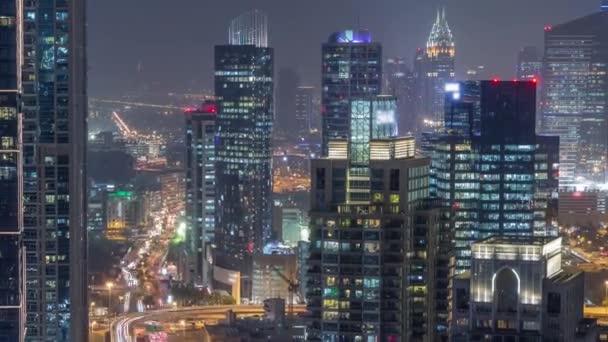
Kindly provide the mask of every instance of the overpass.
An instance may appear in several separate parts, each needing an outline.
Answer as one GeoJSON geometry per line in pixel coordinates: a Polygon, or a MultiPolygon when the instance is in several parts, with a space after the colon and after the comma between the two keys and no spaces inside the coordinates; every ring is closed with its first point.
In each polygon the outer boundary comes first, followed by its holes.
{"type": "MultiPolygon", "coordinates": [[[[130,342],[134,341],[132,333],[135,326],[146,321],[156,321],[163,323],[177,322],[186,318],[195,318],[198,320],[210,320],[217,321],[226,318],[226,314],[231,310],[238,316],[244,316],[263,315],[264,311],[263,306],[259,305],[221,305],[219,306],[208,306],[194,307],[176,308],[156,310],[142,313],[135,313],[122,316],[114,320],[111,324],[111,342],[130,342]]],[[[294,305],[294,313],[298,314],[306,311],[305,305],[294,305]]]]}

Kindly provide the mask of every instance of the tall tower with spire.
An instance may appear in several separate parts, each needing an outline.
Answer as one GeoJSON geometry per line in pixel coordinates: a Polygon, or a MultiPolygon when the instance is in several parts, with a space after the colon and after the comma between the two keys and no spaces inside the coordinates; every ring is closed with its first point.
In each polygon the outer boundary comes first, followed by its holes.
{"type": "Polygon", "coordinates": [[[455,59],[455,47],[454,38],[447,21],[445,7],[437,11],[437,16],[426,44],[425,56],[425,72],[421,75],[424,79],[423,85],[425,89],[422,100],[423,104],[423,115],[427,118],[435,120],[439,124],[443,124],[444,101],[445,83],[453,80],[455,76],[454,57],[455,59]]]}

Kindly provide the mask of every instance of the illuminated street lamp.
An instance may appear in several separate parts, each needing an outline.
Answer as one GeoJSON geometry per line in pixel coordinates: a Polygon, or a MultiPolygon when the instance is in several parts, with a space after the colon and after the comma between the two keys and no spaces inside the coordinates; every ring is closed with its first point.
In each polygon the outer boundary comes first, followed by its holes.
{"type": "Polygon", "coordinates": [[[114,283],[110,282],[108,282],[106,283],[106,287],[108,290],[108,307],[107,311],[108,327],[108,331],[111,335],[111,323],[110,319],[111,299],[111,291],[114,286],[114,283]]]}
{"type": "Polygon", "coordinates": [[[186,324],[185,320],[180,320],[180,322],[179,322],[182,328],[182,336],[186,335],[185,334],[185,328],[186,324]]]}

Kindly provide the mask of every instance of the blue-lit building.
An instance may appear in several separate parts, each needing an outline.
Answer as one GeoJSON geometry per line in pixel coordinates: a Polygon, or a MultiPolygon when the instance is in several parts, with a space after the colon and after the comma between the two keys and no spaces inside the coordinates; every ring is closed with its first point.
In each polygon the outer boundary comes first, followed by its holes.
{"type": "Polygon", "coordinates": [[[71,0],[40,0],[36,1],[23,1],[22,31],[23,35],[22,62],[23,164],[23,194],[24,204],[23,239],[25,248],[26,304],[26,341],[86,341],[88,336],[86,205],[85,161],[87,125],[85,1],[71,0]]]}
{"type": "Polygon", "coordinates": [[[545,52],[542,80],[542,133],[560,136],[560,172],[559,185],[561,189],[571,189],[584,181],[605,183],[608,158],[608,12],[605,10],[558,25],[545,27],[545,52]]]}
{"type": "Polygon", "coordinates": [[[470,269],[470,243],[492,235],[542,236],[555,234],[555,226],[557,182],[559,159],[556,151],[559,147],[559,137],[536,136],[535,130],[536,82],[471,81],[446,84],[444,132],[426,135],[425,152],[432,157],[431,175],[432,193],[437,196],[448,217],[446,230],[452,233],[454,244],[450,252],[455,256],[455,273],[459,274],[470,269]]]}
{"type": "Polygon", "coordinates": [[[215,203],[216,199],[215,164],[215,146],[217,105],[212,101],[205,101],[200,108],[187,108],[185,112],[186,120],[186,135],[185,139],[186,147],[186,197],[187,242],[188,246],[187,255],[189,271],[186,278],[193,284],[201,286],[211,286],[211,265],[213,245],[215,238],[215,203]]]}
{"type": "Polygon", "coordinates": [[[21,116],[19,101],[20,97],[20,75],[19,54],[21,44],[18,34],[19,26],[18,1],[8,1],[0,7],[0,49],[7,52],[0,55],[0,256],[0,341],[20,341],[24,335],[25,312],[24,293],[24,252],[21,239],[23,230],[22,199],[21,185],[22,179],[21,160],[21,139],[19,127],[21,116]]]}
{"type": "Polygon", "coordinates": [[[347,30],[332,34],[322,48],[322,155],[327,155],[329,140],[348,137],[349,132],[350,98],[358,98],[379,95],[382,89],[382,48],[380,44],[372,41],[370,32],[362,30],[357,31],[347,30]]]}
{"type": "Polygon", "coordinates": [[[264,245],[270,237],[272,217],[272,166],[271,137],[273,126],[273,49],[251,45],[222,45],[215,47],[215,93],[217,101],[216,180],[216,242],[218,247],[216,261],[222,267],[241,271],[243,278],[243,297],[250,297],[251,289],[252,255],[261,252],[264,245]]]}

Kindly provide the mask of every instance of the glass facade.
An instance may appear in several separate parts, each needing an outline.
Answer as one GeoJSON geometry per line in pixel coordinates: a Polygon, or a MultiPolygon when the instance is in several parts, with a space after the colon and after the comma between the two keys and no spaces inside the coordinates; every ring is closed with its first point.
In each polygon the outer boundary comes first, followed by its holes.
{"type": "Polygon", "coordinates": [[[373,43],[367,31],[346,31],[334,33],[326,43],[322,46],[322,148],[323,154],[327,155],[329,140],[348,137],[349,132],[350,98],[364,98],[380,94],[382,86],[381,82],[382,70],[382,51],[380,43],[373,43]]]}
{"type": "Polygon", "coordinates": [[[268,23],[267,16],[259,10],[252,10],[252,11],[244,13],[231,21],[229,28],[229,45],[253,45],[257,47],[268,47],[268,23]]]}
{"type": "Polygon", "coordinates": [[[470,243],[494,235],[511,235],[524,236],[553,234],[556,203],[558,157],[555,152],[560,144],[557,137],[537,137],[535,133],[535,100],[536,86],[535,82],[511,82],[483,81],[450,84],[446,86],[446,97],[445,132],[425,135],[424,152],[432,157],[431,190],[439,199],[449,218],[449,231],[453,232],[456,275],[465,272],[470,268],[470,243]]]}
{"type": "Polygon", "coordinates": [[[86,258],[86,240],[84,167],[86,143],[86,78],[84,2],[61,0],[24,1],[23,14],[23,88],[22,92],[23,108],[23,151],[24,231],[23,236],[26,252],[26,281],[27,297],[26,341],[85,341],[88,333],[86,258]]]}
{"type": "Polygon", "coordinates": [[[542,81],[543,85],[543,133],[560,136],[560,170],[559,185],[561,189],[572,188],[582,181],[604,182],[606,178],[608,147],[608,70],[606,61],[608,57],[608,12],[603,11],[556,26],[545,28],[545,62],[542,81]]]}
{"type": "Polygon", "coordinates": [[[271,158],[271,137],[273,125],[273,49],[256,47],[251,45],[227,45],[215,47],[215,93],[217,100],[216,180],[217,184],[216,239],[219,250],[227,259],[228,267],[237,267],[247,274],[251,272],[251,261],[249,257],[255,252],[261,252],[265,242],[270,238],[271,231],[272,187],[271,158]]]}
{"type": "Polygon", "coordinates": [[[189,260],[190,281],[197,285],[204,286],[211,286],[211,280],[210,266],[211,246],[215,240],[215,185],[215,165],[216,107],[215,103],[206,102],[200,110],[186,110],[186,117],[186,198],[187,239],[189,246],[188,256],[189,260]]]}
{"type": "Polygon", "coordinates": [[[24,331],[24,273],[22,238],[22,231],[23,227],[21,182],[22,178],[21,165],[21,116],[19,102],[19,89],[20,67],[18,63],[18,56],[20,52],[19,1],[5,1],[0,6],[0,52],[0,87],[0,341],[20,341],[24,331]]]}

